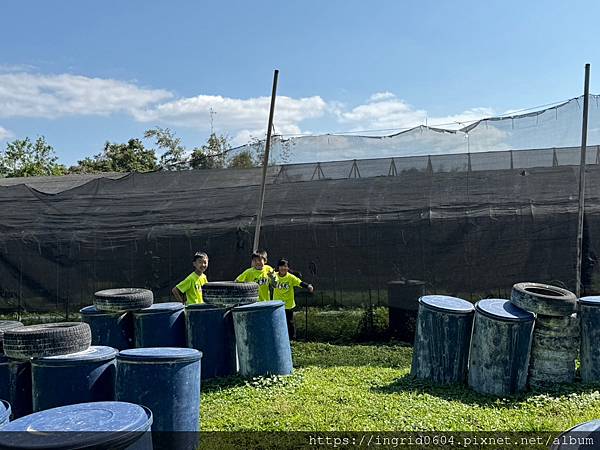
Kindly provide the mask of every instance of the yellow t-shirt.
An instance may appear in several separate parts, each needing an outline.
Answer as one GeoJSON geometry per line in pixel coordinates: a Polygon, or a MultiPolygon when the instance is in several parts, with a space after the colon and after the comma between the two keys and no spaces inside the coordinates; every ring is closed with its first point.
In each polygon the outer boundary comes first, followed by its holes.
{"type": "Polygon", "coordinates": [[[266,301],[270,300],[269,283],[269,273],[274,271],[271,266],[265,264],[262,269],[263,270],[258,270],[252,267],[246,270],[235,279],[236,282],[256,282],[259,286],[258,293],[259,291],[259,301],[266,301]]]}
{"type": "Polygon", "coordinates": [[[208,282],[207,278],[205,274],[199,275],[194,272],[190,274],[182,281],[175,287],[181,292],[185,294],[186,298],[186,304],[190,304],[203,303],[201,286],[208,282]]]}
{"type": "Polygon", "coordinates": [[[275,275],[275,282],[273,294],[273,300],[280,300],[285,302],[285,309],[291,309],[295,307],[294,287],[300,286],[302,281],[294,275],[288,272],[284,277],[280,276],[277,272],[275,275]]]}

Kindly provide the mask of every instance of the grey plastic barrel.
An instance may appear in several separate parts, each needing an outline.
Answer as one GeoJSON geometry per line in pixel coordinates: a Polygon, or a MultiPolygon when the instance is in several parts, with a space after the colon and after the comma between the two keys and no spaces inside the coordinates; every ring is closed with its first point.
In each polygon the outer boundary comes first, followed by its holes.
{"type": "Polygon", "coordinates": [[[40,411],[61,406],[89,402],[114,400],[115,390],[116,360],[117,350],[104,346],[91,346],[85,351],[64,355],[33,359],[31,363],[32,367],[32,389],[33,411],[40,411]]]}
{"type": "Polygon", "coordinates": [[[476,303],[469,362],[468,383],[471,388],[480,393],[501,396],[508,396],[523,391],[526,387],[534,321],[534,315],[513,305],[510,301],[502,299],[485,299],[476,303]]]}
{"type": "Polygon", "coordinates": [[[429,380],[439,384],[460,383],[466,382],[470,343],[474,312],[474,306],[469,302],[460,298],[438,295],[422,296],[419,300],[419,307],[411,370],[411,374],[417,378],[429,380]]]}
{"type": "Polygon", "coordinates": [[[288,375],[293,371],[291,349],[287,327],[284,303],[280,301],[263,301],[233,308],[232,310],[239,364],[239,371],[242,376],[247,377],[270,375],[288,375]]]}
{"type": "Polygon", "coordinates": [[[9,423],[11,415],[11,406],[8,402],[4,400],[0,400],[0,428],[9,423]]]}
{"type": "Polygon", "coordinates": [[[425,282],[417,280],[400,280],[387,282],[388,290],[388,303],[389,325],[390,334],[402,341],[407,342],[413,342],[415,337],[416,329],[416,324],[419,307],[419,299],[425,295],[425,282]]]}
{"type": "Polygon", "coordinates": [[[0,354],[0,399],[6,399],[11,405],[13,418],[19,418],[32,413],[31,363],[26,361],[12,359],[0,354]]]}
{"type": "Polygon", "coordinates": [[[600,382],[600,296],[587,296],[579,299],[579,311],[581,340],[580,345],[580,371],[583,383],[595,383],[600,382]]]}
{"type": "Polygon", "coordinates": [[[89,324],[92,334],[92,345],[99,346],[106,346],[121,350],[134,347],[133,339],[134,335],[133,322],[133,315],[129,312],[112,312],[100,311],[93,305],[81,309],[80,312],[82,321],[89,324]]]}
{"type": "Polygon", "coordinates": [[[188,347],[200,350],[202,354],[201,375],[203,379],[233,375],[237,372],[237,362],[235,338],[232,313],[226,308],[215,305],[203,304],[192,304],[185,307],[187,334],[187,341],[188,347]]]}
{"type": "Polygon", "coordinates": [[[130,403],[109,401],[77,404],[59,407],[35,413],[9,423],[0,429],[0,449],[25,450],[35,449],[76,450],[105,449],[152,450],[152,437],[150,431],[154,415],[148,408],[130,403]]]}
{"type": "Polygon", "coordinates": [[[136,348],[163,347],[186,347],[186,338],[184,304],[177,302],[167,302],[163,303],[155,303],[150,307],[133,312],[134,320],[134,339],[136,348]]]}
{"type": "Polygon", "coordinates": [[[194,349],[186,348],[161,348],[141,348],[125,350],[119,353],[117,357],[117,370],[116,399],[120,401],[133,402],[145,405],[153,411],[154,417],[153,431],[162,432],[182,431],[195,432],[199,431],[201,368],[201,362],[202,353],[194,349]]]}

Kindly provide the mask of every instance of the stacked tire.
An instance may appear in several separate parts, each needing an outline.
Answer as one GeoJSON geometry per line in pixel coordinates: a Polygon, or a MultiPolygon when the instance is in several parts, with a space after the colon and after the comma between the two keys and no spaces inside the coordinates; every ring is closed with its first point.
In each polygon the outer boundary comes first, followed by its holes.
{"type": "Polygon", "coordinates": [[[511,295],[511,302],[521,308],[536,314],[535,325],[533,333],[529,370],[528,382],[531,387],[542,387],[562,383],[572,383],[575,378],[575,361],[578,355],[580,330],[579,321],[576,313],[577,301],[575,294],[559,287],[543,284],[525,282],[514,284],[511,295]]]}
{"type": "Polygon", "coordinates": [[[258,284],[253,282],[245,283],[240,283],[228,281],[220,281],[218,282],[208,282],[202,286],[202,291],[203,301],[208,304],[219,305],[226,307],[230,307],[258,302],[258,284]]]}
{"type": "Polygon", "coordinates": [[[94,304],[81,309],[82,321],[90,326],[92,334],[92,345],[107,346],[122,350],[134,347],[134,335],[133,312],[153,306],[154,298],[152,291],[139,288],[117,288],[98,291],[94,294],[94,304]]]}

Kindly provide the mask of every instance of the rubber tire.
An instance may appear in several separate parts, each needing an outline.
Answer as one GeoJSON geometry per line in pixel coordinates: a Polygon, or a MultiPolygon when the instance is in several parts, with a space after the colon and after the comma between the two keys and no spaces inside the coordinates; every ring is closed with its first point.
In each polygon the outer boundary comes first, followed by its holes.
{"type": "Polygon", "coordinates": [[[4,351],[7,356],[16,359],[27,359],[61,355],[79,352],[88,349],[91,344],[91,329],[87,323],[79,322],[63,322],[26,326],[9,330],[4,333],[4,351]]]}
{"type": "Polygon", "coordinates": [[[510,301],[516,306],[530,312],[541,315],[558,317],[569,316],[577,310],[577,298],[571,291],[554,286],[537,283],[524,282],[515,284],[512,289],[510,301]],[[549,295],[533,292],[532,289],[542,289],[555,295],[549,295]]]}
{"type": "Polygon", "coordinates": [[[222,281],[220,282],[208,282],[202,286],[202,293],[203,301],[208,304],[231,305],[238,305],[258,302],[258,284],[253,282],[247,283],[240,283],[228,281],[222,281]]]}
{"type": "Polygon", "coordinates": [[[5,331],[8,330],[21,327],[25,326],[20,322],[18,321],[10,321],[0,320],[0,354],[2,353],[3,349],[3,336],[5,331]]]}
{"type": "Polygon", "coordinates": [[[136,288],[117,288],[98,291],[95,294],[94,304],[97,310],[113,312],[126,311],[133,311],[143,309],[152,306],[154,297],[152,291],[146,289],[136,288]]]}

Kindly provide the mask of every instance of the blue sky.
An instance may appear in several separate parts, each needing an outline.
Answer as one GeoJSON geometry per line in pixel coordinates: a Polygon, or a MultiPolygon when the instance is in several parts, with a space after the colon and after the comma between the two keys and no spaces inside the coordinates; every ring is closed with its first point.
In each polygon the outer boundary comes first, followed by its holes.
{"type": "Polygon", "coordinates": [[[243,144],[252,136],[261,137],[265,129],[274,67],[281,71],[275,120],[276,132],[287,134],[406,128],[423,123],[469,122],[484,117],[572,98],[582,93],[584,63],[592,63],[591,92],[599,93],[600,49],[596,31],[600,8],[598,2],[530,1],[483,2],[479,1],[301,1],[293,2],[257,1],[101,1],[2,1],[0,36],[0,146],[13,139],[44,135],[63,163],[72,164],[79,159],[100,152],[105,141],[123,142],[155,126],[170,127],[189,148],[203,144],[210,131],[210,107],[214,110],[215,131],[229,135],[234,144],[243,144]]]}

